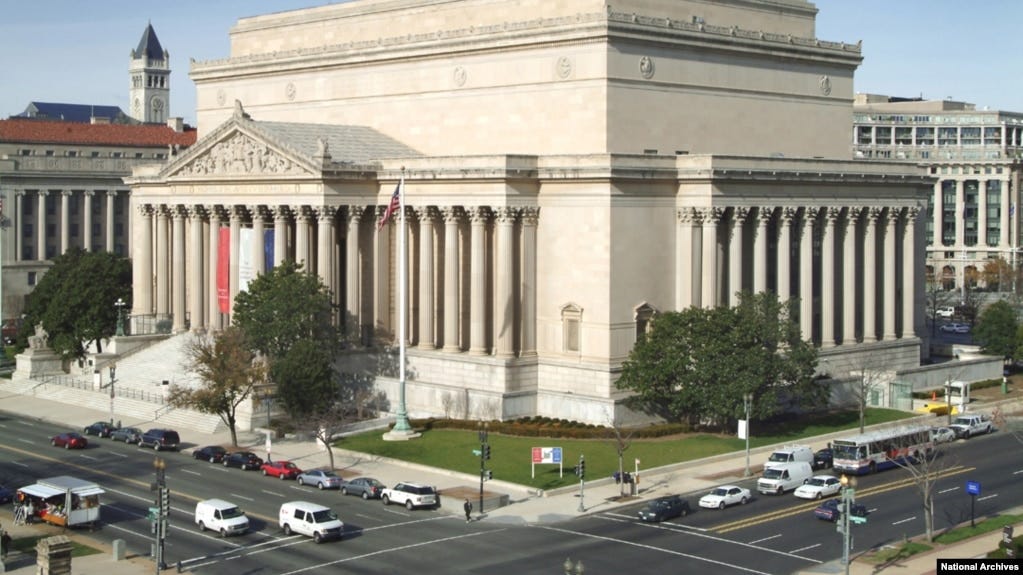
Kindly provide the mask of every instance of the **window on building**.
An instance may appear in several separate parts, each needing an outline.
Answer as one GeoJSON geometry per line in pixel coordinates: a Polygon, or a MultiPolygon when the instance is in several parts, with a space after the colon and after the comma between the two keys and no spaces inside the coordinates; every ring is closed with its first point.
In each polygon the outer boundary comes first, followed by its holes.
{"type": "Polygon", "coordinates": [[[55,154],[54,150],[46,150],[45,152],[45,156],[50,157],[54,156],[55,154]]]}
{"type": "Polygon", "coordinates": [[[45,199],[46,215],[55,215],[56,211],[57,201],[60,191],[52,191],[46,195],[45,199]]]}
{"type": "Polygon", "coordinates": [[[28,272],[27,282],[28,286],[35,286],[37,282],[37,272],[33,271],[28,272]]]}
{"type": "Polygon", "coordinates": [[[567,304],[561,309],[563,334],[563,352],[580,352],[581,326],[581,320],[582,308],[574,304],[567,304]]]}
{"type": "Polygon", "coordinates": [[[134,157],[136,158],[134,159],[142,159],[143,157],[143,153],[141,152],[136,152],[134,157]]]}
{"type": "Polygon", "coordinates": [[[918,127],[916,130],[916,143],[920,146],[934,146],[934,127],[918,127]]]}
{"type": "Polygon", "coordinates": [[[81,191],[76,191],[76,193],[72,193],[68,198],[68,205],[69,211],[72,216],[78,216],[79,214],[81,191]]]}
{"type": "Polygon", "coordinates": [[[938,146],[954,146],[958,144],[958,135],[957,128],[953,127],[940,127],[938,131],[938,146]]]}
{"type": "Polygon", "coordinates": [[[77,223],[69,223],[69,233],[70,237],[75,238],[79,238],[79,227],[77,223]]]}
{"type": "Polygon", "coordinates": [[[888,126],[878,126],[875,130],[875,142],[879,145],[890,145],[892,142],[892,127],[888,126]]]}
{"type": "Polygon", "coordinates": [[[100,152],[95,150],[90,153],[90,157],[92,158],[96,158],[100,157],[100,152]]]}
{"type": "Polygon", "coordinates": [[[942,197],[941,232],[942,244],[947,246],[955,244],[957,219],[956,216],[956,181],[948,180],[941,181],[942,197]]]}
{"type": "Polygon", "coordinates": [[[913,127],[895,127],[895,143],[898,145],[913,145],[913,127]]]}
{"type": "Polygon", "coordinates": [[[989,180],[986,184],[986,244],[990,247],[996,247],[1000,245],[1001,241],[1001,215],[1002,211],[1001,204],[1001,182],[997,180],[989,180]]]}
{"type": "Polygon", "coordinates": [[[79,154],[77,150],[67,150],[66,152],[66,156],[69,157],[78,157],[79,154]]]}
{"type": "Polygon", "coordinates": [[[1001,145],[1002,129],[999,125],[999,127],[984,127],[984,139],[986,145],[1001,145]]]}
{"type": "Polygon", "coordinates": [[[118,151],[110,153],[112,158],[118,159],[123,157],[123,153],[119,151],[118,151]]]}
{"type": "Polygon", "coordinates": [[[30,222],[24,222],[22,226],[22,238],[32,238],[34,234],[34,225],[30,222]]]}
{"type": "Polygon", "coordinates": [[[964,184],[963,228],[965,245],[969,246],[973,246],[977,245],[978,239],[978,228],[979,220],[978,216],[979,182],[976,180],[966,180],[964,184]]]}
{"type": "Polygon", "coordinates": [[[874,140],[873,139],[873,131],[871,126],[858,126],[857,131],[857,143],[862,144],[872,144],[874,140]]]}
{"type": "Polygon", "coordinates": [[[656,312],[656,310],[648,304],[644,303],[635,309],[636,335],[636,342],[643,340],[650,330],[652,320],[656,312]]]}
{"type": "Polygon", "coordinates": [[[960,144],[966,146],[975,146],[981,144],[981,127],[962,127],[960,133],[960,144]]]}
{"type": "Polygon", "coordinates": [[[32,155],[32,150],[30,149],[23,149],[19,150],[19,155],[24,156],[28,156],[32,155]]]}

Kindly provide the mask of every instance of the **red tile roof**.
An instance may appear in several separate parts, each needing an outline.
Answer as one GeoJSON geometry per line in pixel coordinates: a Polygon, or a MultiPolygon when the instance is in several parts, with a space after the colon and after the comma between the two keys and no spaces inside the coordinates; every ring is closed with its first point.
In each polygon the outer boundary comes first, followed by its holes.
{"type": "Polygon", "coordinates": [[[196,128],[187,127],[181,132],[176,132],[166,125],[149,124],[143,125],[103,124],[94,124],[10,118],[5,120],[0,120],[0,142],[17,143],[33,143],[149,147],[164,147],[173,144],[185,147],[195,144],[197,137],[196,128]]]}

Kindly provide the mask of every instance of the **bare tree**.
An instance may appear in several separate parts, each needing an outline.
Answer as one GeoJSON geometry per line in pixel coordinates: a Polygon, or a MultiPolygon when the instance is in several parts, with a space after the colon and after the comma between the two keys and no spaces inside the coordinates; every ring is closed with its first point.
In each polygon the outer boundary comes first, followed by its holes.
{"type": "Polygon", "coordinates": [[[954,306],[959,300],[958,296],[952,291],[945,290],[940,281],[928,281],[926,288],[926,314],[930,322],[932,338],[936,335],[937,325],[938,311],[943,308],[954,306]]]}
{"type": "Polygon", "coordinates": [[[932,450],[925,452],[905,453],[905,446],[895,446],[899,455],[889,460],[909,474],[916,489],[921,498],[924,513],[926,538],[932,543],[934,539],[934,488],[938,480],[957,464],[942,446],[936,445],[932,450]]]}
{"type": "Polygon", "coordinates": [[[329,469],[333,470],[335,465],[332,442],[335,435],[343,429],[346,421],[345,411],[341,403],[335,403],[330,406],[324,406],[304,421],[305,426],[318,442],[322,444],[328,455],[329,461],[329,469]]]}
{"type": "MultiPolygon", "coordinates": [[[[618,459],[618,476],[621,480],[620,485],[620,496],[624,496],[626,483],[625,479],[624,460],[624,453],[628,450],[632,443],[632,438],[636,430],[634,427],[626,433],[621,426],[610,414],[606,414],[608,423],[607,434],[611,440],[615,448],[618,459]]],[[[637,480],[634,476],[633,481],[637,480]]]]}
{"type": "Polygon", "coordinates": [[[883,397],[885,389],[894,380],[894,372],[891,368],[889,353],[865,356],[853,365],[850,371],[850,377],[844,380],[848,386],[852,398],[856,402],[859,414],[859,430],[862,434],[865,429],[865,423],[866,407],[872,403],[875,396],[883,397]]]}

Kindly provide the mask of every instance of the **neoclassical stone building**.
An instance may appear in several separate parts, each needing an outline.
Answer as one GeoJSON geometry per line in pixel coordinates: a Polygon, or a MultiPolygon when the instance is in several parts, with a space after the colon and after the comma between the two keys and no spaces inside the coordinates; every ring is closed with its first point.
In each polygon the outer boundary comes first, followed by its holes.
{"type": "MultiPolygon", "coordinates": [[[[200,141],[164,168],[138,169],[131,178],[136,315],[169,314],[177,331],[223,327],[230,319],[230,303],[249,278],[286,258],[302,262],[332,289],[343,313],[339,318],[360,343],[346,368],[370,370],[384,343],[393,343],[399,304],[408,309],[408,406],[411,413],[509,417],[536,413],[600,423],[623,416],[614,382],[637,337],[659,311],[735,303],[737,292],[771,290],[786,298],[799,298],[802,331],[827,354],[831,373],[858,367],[881,349],[893,370],[920,365],[924,251],[920,216],[933,180],[923,169],[904,164],[851,160],[852,76],[861,59],[859,46],[815,39],[815,6],[802,0],[625,1],[608,6],[595,0],[553,2],[364,0],[240,20],[232,31],[230,57],[191,66],[198,92],[200,141]],[[408,221],[408,300],[397,302],[397,226],[376,224],[403,177],[408,221]]],[[[392,371],[374,373],[379,390],[397,398],[392,371]]]]}

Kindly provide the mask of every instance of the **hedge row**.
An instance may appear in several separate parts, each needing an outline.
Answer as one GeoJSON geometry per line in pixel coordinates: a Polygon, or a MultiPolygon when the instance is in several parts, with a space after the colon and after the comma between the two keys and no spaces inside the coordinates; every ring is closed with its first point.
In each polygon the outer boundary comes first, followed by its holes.
{"type": "MultiPolygon", "coordinates": [[[[584,439],[594,439],[605,438],[612,434],[611,428],[567,420],[542,417],[529,417],[508,421],[486,421],[489,432],[513,436],[530,437],[550,437],[584,439]]],[[[480,421],[440,418],[409,420],[413,428],[425,430],[438,429],[450,429],[479,430],[480,421]]],[[[673,423],[653,425],[630,431],[632,438],[654,438],[675,435],[692,431],[687,424],[673,423]]]]}

